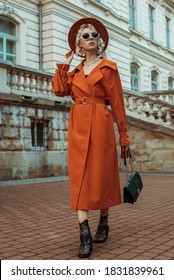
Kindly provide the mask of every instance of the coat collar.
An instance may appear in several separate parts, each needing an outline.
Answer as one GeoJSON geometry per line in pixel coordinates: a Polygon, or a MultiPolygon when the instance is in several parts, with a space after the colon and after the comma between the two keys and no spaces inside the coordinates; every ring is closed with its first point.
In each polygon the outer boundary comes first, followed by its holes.
{"type": "Polygon", "coordinates": [[[91,90],[90,90],[99,80],[103,78],[103,74],[101,70],[102,68],[107,67],[108,67],[116,71],[116,63],[112,61],[105,58],[103,58],[101,62],[92,70],[87,79],[86,77],[85,77],[83,69],[83,61],[78,65],[76,66],[74,70],[69,73],[69,76],[74,76],[73,83],[73,84],[81,89],[85,92],[90,93],[91,90]]]}
{"type": "MultiPolygon", "coordinates": [[[[116,62],[109,60],[105,58],[104,57],[99,65],[98,63],[99,68],[101,69],[105,67],[108,67],[114,70],[116,70],[117,65],[116,62]]],[[[80,71],[83,67],[83,61],[81,61],[81,63],[77,65],[73,71],[69,73],[73,75],[76,71],[80,71]]]]}

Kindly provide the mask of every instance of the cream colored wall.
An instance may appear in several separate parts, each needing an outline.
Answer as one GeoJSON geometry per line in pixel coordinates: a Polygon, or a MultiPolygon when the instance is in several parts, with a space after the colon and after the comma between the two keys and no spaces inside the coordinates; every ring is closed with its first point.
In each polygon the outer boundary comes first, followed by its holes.
{"type": "Polygon", "coordinates": [[[164,2],[168,1],[161,1],[159,5],[159,1],[148,1],[138,0],[137,3],[137,14],[139,15],[137,18],[137,31],[131,30],[130,45],[130,49],[131,61],[137,62],[141,67],[141,84],[140,91],[150,91],[151,89],[150,76],[151,70],[156,69],[159,73],[159,90],[168,90],[168,76],[174,76],[174,40],[173,36],[174,32],[174,16],[173,9],[164,2]],[[155,9],[155,40],[149,40],[149,29],[148,8],[149,2],[155,9]],[[171,49],[166,49],[165,17],[168,16],[171,20],[171,49]]]}
{"type": "MultiPolygon", "coordinates": [[[[96,17],[103,21],[109,31],[110,39],[108,48],[106,54],[108,58],[117,61],[124,89],[130,89],[130,61],[136,61],[141,67],[141,84],[140,91],[151,91],[150,73],[154,66],[159,70],[160,76],[160,86],[159,90],[167,89],[167,82],[168,76],[174,75],[174,71],[173,67],[174,63],[174,11],[164,2],[152,1],[137,0],[137,31],[129,30],[129,9],[127,0],[102,0],[101,4],[93,0],[54,0],[42,0],[42,14],[43,56],[43,69],[52,73],[54,72],[56,63],[63,61],[63,55],[68,51],[69,47],[67,40],[68,31],[72,24],[78,19],[84,16],[89,16],[96,17]],[[148,3],[151,3],[156,9],[156,36],[155,41],[149,40],[148,3]],[[173,40],[171,39],[171,50],[166,49],[165,40],[165,16],[171,17],[171,32],[173,40]]],[[[15,11],[7,15],[7,10],[4,9],[5,0],[0,1],[0,13],[5,14],[10,18],[18,22],[19,35],[18,46],[18,64],[37,69],[39,69],[39,47],[38,4],[39,0],[15,0],[17,1],[8,0],[8,3],[15,11]]],[[[79,59],[75,57],[72,64],[72,68],[79,63],[79,59]]]]}
{"type": "Polygon", "coordinates": [[[38,69],[39,65],[39,58],[38,53],[39,55],[38,44],[38,1],[31,0],[23,1],[19,0],[11,1],[12,0],[6,1],[1,0],[0,3],[0,14],[3,15],[17,23],[18,40],[17,51],[17,64],[33,68],[38,69]],[[14,10],[11,12],[9,12],[8,7],[12,8],[14,10]],[[3,6],[6,5],[6,9],[5,6],[3,6]]]}

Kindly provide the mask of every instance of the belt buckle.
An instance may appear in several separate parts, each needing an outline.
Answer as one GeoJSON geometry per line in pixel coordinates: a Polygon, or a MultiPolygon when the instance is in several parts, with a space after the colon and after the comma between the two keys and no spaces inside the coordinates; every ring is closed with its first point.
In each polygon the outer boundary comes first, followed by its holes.
{"type": "Polygon", "coordinates": [[[87,97],[83,97],[82,100],[82,104],[87,104],[87,97]]]}

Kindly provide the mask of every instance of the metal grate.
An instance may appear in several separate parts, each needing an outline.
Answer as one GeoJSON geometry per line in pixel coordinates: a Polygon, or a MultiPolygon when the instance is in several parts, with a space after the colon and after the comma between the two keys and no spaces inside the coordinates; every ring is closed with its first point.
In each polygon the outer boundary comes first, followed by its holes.
{"type": "Polygon", "coordinates": [[[40,151],[47,150],[47,138],[48,126],[48,122],[43,120],[33,120],[32,119],[31,124],[32,147],[33,150],[40,151]]]}

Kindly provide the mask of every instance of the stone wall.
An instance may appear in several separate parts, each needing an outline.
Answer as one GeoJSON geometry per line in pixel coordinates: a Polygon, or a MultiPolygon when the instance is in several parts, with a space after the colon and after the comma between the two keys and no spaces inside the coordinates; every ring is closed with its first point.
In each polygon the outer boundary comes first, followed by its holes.
{"type": "Polygon", "coordinates": [[[0,180],[19,179],[25,178],[42,177],[65,175],[67,175],[67,137],[68,115],[69,115],[68,111],[64,110],[47,109],[35,107],[26,107],[14,105],[1,105],[0,108],[0,180]],[[43,151],[37,151],[33,150],[31,138],[31,119],[41,119],[47,121],[48,125],[47,130],[47,150],[43,151]]]}
{"type": "MultiPolygon", "coordinates": [[[[140,121],[136,120],[136,125],[128,124],[128,130],[132,141],[131,148],[135,161],[135,168],[141,172],[145,172],[174,173],[174,137],[157,129],[152,124],[151,126],[146,123],[146,128],[142,125],[140,121]]],[[[128,121],[129,123],[129,118],[128,121]]]]}
{"type": "MultiPolygon", "coordinates": [[[[0,180],[4,180],[30,178],[68,175],[67,160],[67,141],[68,127],[69,109],[65,109],[64,107],[52,108],[43,108],[35,106],[9,105],[3,103],[0,107],[0,180]],[[32,146],[31,135],[31,120],[34,118],[42,119],[48,121],[47,140],[47,150],[43,151],[34,151],[32,146]]],[[[136,120],[135,124],[132,124],[128,117],[128,129],[132,142],[131,148],[135,161],[135,168],[141,172],[169,172],[173,173],[174,167],[174,138],[168,134],[159,131],[152,126],[150,127],[146,122],[146,128],[141,125],[141,121],[136,120]]],[[[115,125],[119,163],[120,161],[120,156],[119,137],[116,125],[115,125]]]]}

